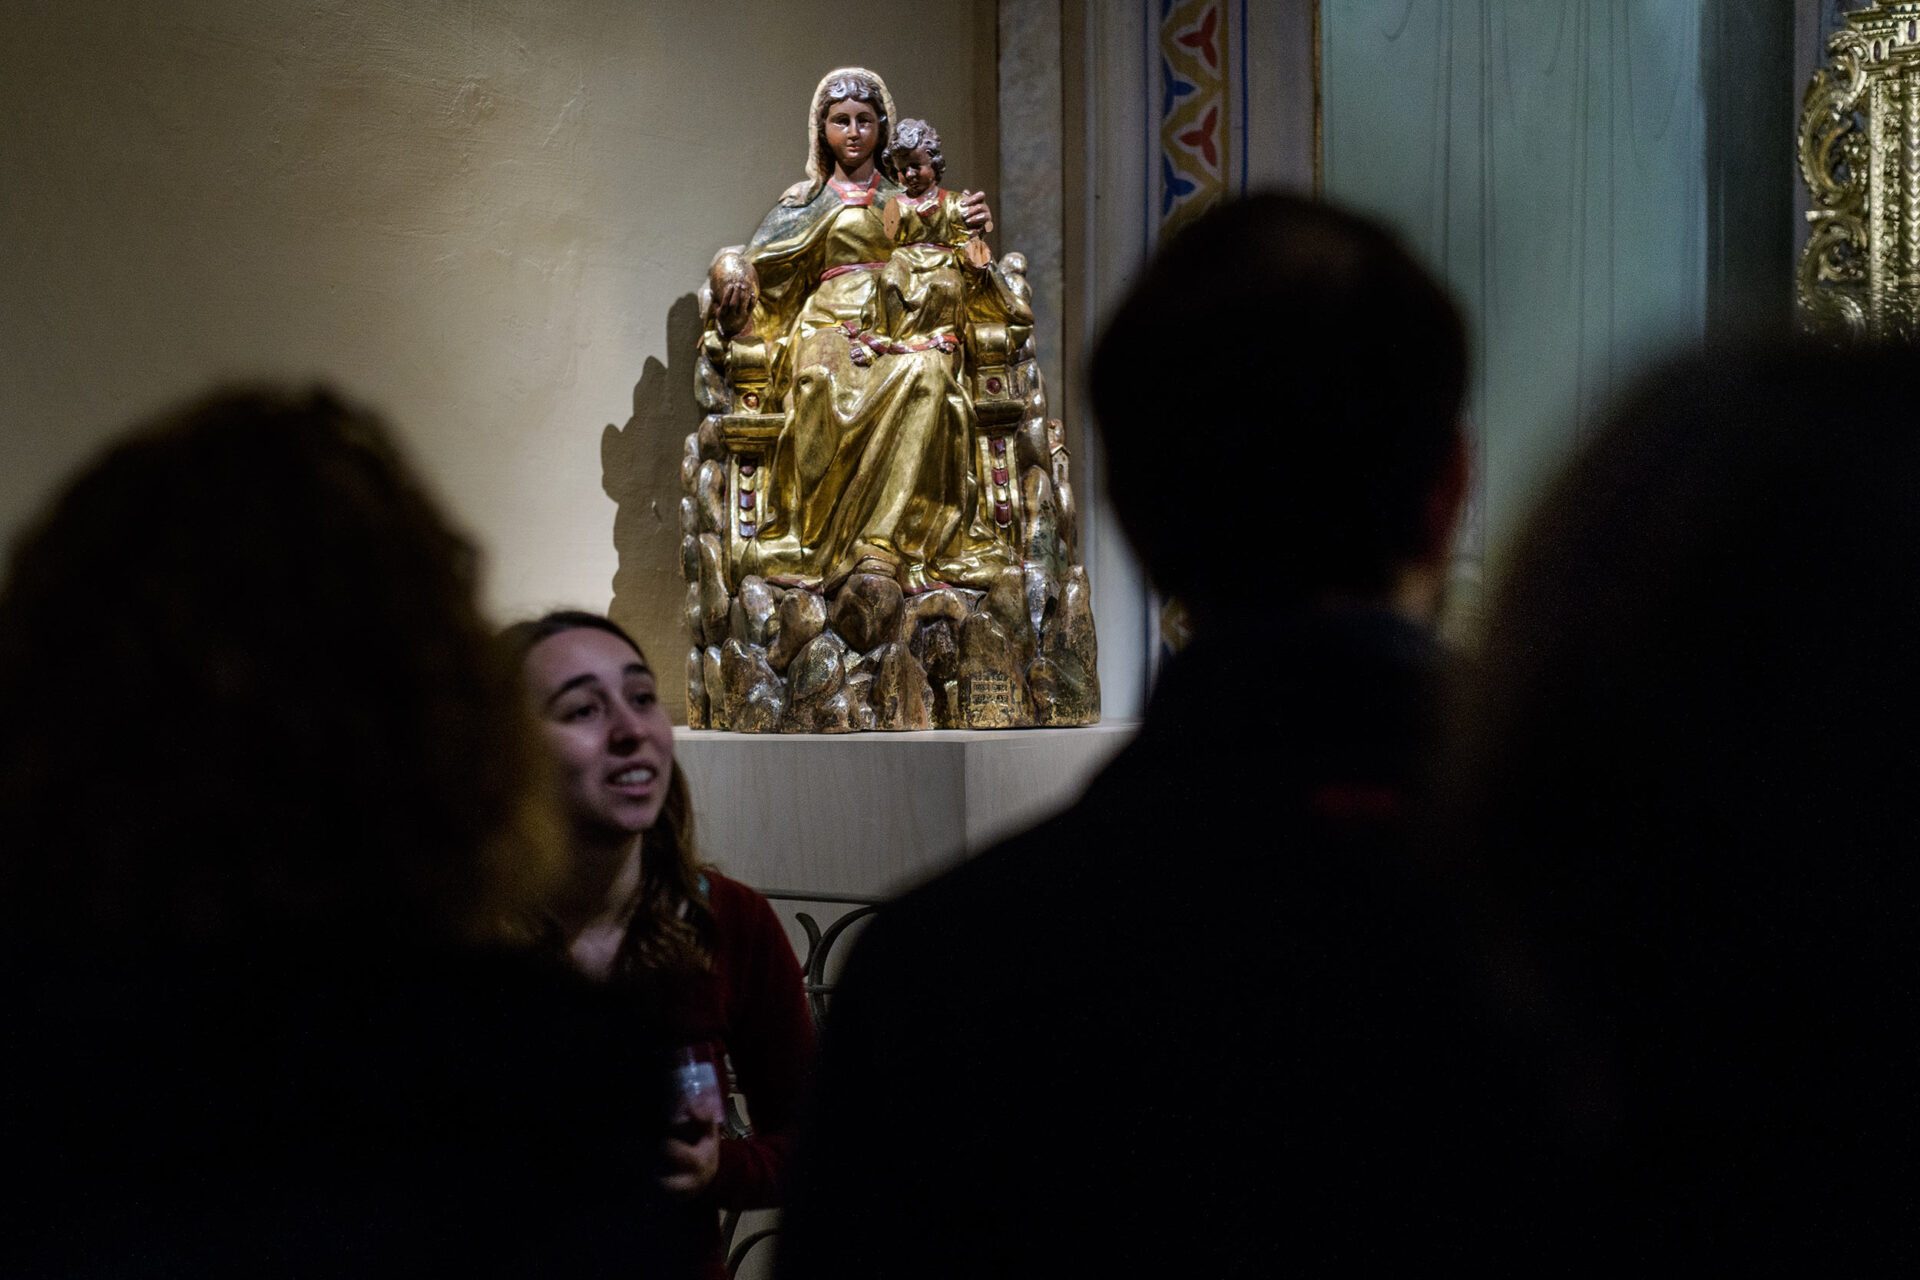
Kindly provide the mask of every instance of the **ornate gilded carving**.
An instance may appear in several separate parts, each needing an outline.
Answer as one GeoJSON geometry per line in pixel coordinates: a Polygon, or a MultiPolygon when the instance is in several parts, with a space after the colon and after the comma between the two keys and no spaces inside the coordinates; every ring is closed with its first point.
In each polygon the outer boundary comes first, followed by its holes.
{"type": "Polygon", "coordinates": [[[846,67],[823,78],[810,109],[808,179],[789,188],[749,242],[716,253],[700,296],[704,329],[693,390],[707,417],[685,443],[682,559],[689,587],[689,726],[791,732],[1088,724],[1100,716],[1095,648],[1085,572],[1074,561],[1076,510],[1062,428],[1050,417],[1033,343],[1032,294],[1019,253],[994,260],[981,235],[993,229],[983,194],[942,190],[939,134],[923,121],[895,121],[890,93],[872,72],[846,67]]]}
{"type": "Polygon", "coordinates": [[[1800,169],[1813,206],[1807,214],[1812,229],[1797,268],[1797,295],[1804,328],[1842,340],[1920,336],[1920,0],[1884,0],[1849,15],[1827,45],[1831,65],[1816,72],[1804,96],[1798,143],[1800,169]]]}

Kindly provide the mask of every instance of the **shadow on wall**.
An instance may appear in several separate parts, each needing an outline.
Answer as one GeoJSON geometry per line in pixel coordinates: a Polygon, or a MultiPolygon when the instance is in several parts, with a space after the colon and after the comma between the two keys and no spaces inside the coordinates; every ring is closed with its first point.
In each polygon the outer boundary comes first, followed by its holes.
{"type": "Polygon", "coordinates": [[[633,394],[633,415],[624,427],[605,426],[601,447],[604,490],[617,506],[612,536],[618,559],[608,615],[636,637],[656,673],[659,696],[677,725],[686,724],[685,656],[689,643],[682,612],[686,589],[680,565],[679,505],[682,494],[680,467],[686,436],[697,429],[702,415],[693,396],[695,355],[701,329],[696,296],[687,293],[671,305],[666,325],[668,363],[649,355],[633,394]]]}

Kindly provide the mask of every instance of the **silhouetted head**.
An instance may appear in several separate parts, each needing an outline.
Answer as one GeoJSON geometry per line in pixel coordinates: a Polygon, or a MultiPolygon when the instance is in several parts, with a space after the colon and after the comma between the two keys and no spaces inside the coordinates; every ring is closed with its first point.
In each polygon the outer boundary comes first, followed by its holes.
{"type": "Polygon", "coordinates": [[[1554,986],[1609,1059],[1638,1240],[1709,1252],[1737,1245],[1757,1262],[1784,1237],[1860,1244],[1863,1231],[1910,1230],[1910,1214],[1886,1201],[1915,1139],[1911,1071],[1918,1040],[1920,746],[1907,713],[1920,689],[1913,639],[1920,631],[1920,431],[1920,354],[1908,349],[1843,353],[1786,344],[1688,357],[1643,382],[1550,493],[1532,521],[1492,616],[1481,681],[1453,772],[1469,845],[1485,853],[1501,892],[1517,905],[1554,986]]]}
{"type": "Polygon", "coordinates": [[[234,944],[338,932],[340,946],[484,934],[542,890],[557,861],[557,830],[512,668],[502,661],[475,607],[475,557],[401,460],[383,423],[325,393],[259,389],[216,394],[140,426],[84,471],[18,543],[0,605],[0,829],[7,832],[0,911],[12,936],[65,947],[234,944]]]}
{"type": "Polygon", "coordinates": [[[1155,584],[1204,615],[1336,595],[1375,596],[1391,590],[1403,565],[1445,552],[1457,503],[1459,418],[1466,381],[1465,339],[1460,315],[1442,290],[1388,233],[1371,222],[1308,199],[1266,193],[1221,204],[1184,229],[1151,261],[1108,324],[1093,354],[1090,379],[1115,510],[1155,584]]]}

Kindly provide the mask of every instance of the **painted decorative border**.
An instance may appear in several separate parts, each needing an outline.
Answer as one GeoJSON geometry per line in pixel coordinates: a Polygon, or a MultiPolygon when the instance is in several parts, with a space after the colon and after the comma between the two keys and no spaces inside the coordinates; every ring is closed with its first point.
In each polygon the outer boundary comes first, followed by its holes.
{"type": "Polygon", "coordinates": [[[1147,223],[1149,244],[1155,247],[1226,194],[1246,191],[1248,167],[1247,0],[1150,0],[1147,27],[1149,130],[1147,223]]]}
{"type": "MultiPolygon", "coordinates": [[[[1146,239],[1150,252],[1224,196],[1247,190],[1248,152],[1247,0],[1147,0],[1146,37],[1148,149],[1146,183],[1146,239]]],[[[1190,638],[1190,623],[1181,603],[1155,594],[1151,648],[1155,670],[1190,638]]]]}

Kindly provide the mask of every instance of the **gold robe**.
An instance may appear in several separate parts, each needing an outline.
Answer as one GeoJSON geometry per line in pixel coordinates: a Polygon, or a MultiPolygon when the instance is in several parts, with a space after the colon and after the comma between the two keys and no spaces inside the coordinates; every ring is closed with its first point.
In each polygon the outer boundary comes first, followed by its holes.
{"type": "Polygon", "coordinates": [[[893,252],[881,275],[876,326],[898,343],[911,344],[959,338],[967,302],[968,280],[958,252],[970,236],[960,213],[960,195],[937,188],[916,201],[901,194],[892,201],[899,219],[893,252]]]}
{"type": "Polygon", "coordinates": [[[772,211],[746,249],[761,283],[752,323],[772,346],[773,393],[781,397],[787,419],[772,454],[766,518],[740,558],[740,572],[831,589],[863,559],[881,560],[911,589],[943,581],[984,588],[1017,557],[982,512],[974,468],[976,413],[959,375],[963,351],[932,344],[918,350],[888,334],[878,291],[893,246],[883,226],[883,209],[899,188],[878,174],[865,188],[824,182],[808,201],[772,211]]]}

